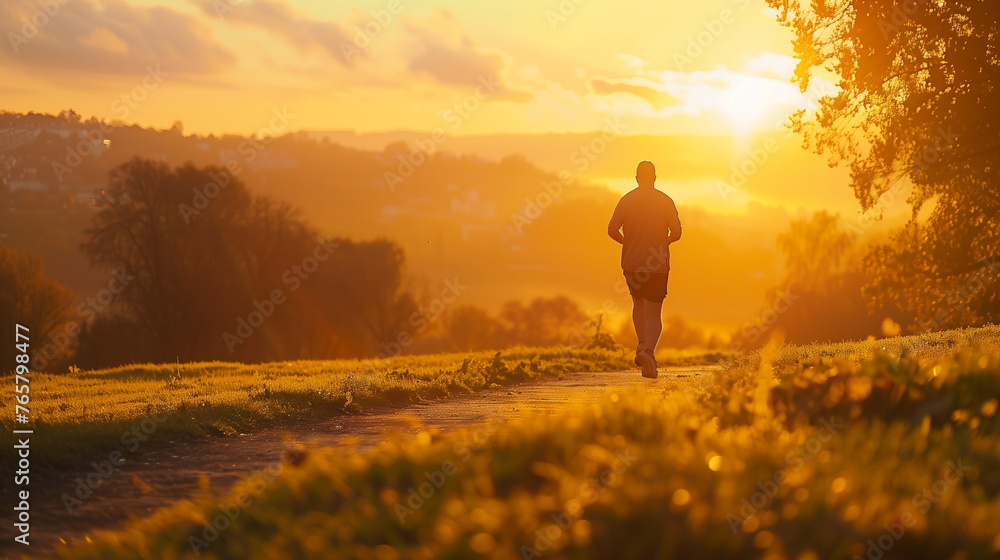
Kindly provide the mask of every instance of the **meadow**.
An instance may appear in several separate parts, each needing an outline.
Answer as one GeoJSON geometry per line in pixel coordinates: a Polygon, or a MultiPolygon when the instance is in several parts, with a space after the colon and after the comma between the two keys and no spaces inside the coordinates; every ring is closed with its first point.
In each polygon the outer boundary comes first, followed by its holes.
{"type": "MultiPolygon", "coordinates": [[[[632,366],[632,357],[621,349],[567,347],[561,348],[516,348],[506,351],[403,356],[374,360],[301,361],[251,364],[216,362],[125,366],[113,369],[64,373],[34,373],[30,377],[32,423],[14,425],[13,414],[0,419],[5,441],[0,449],[0,461],[14,462],[11,429],[32,427],[39,436],[32,444],[32,454],[38,465],[60,467],[131,444],[141,437],[144,447],[183,438],[202,438],[250,432],[283,421],[365,412],[373,407],[399,407],[415,402],[572,372],[621,370],[632,366]]],[[[713,363],[725,358],[724,354],[687,351],[663,351],[659,357],[662,363],[679,365],[713,363]]],[[[6,375],[3,382],[2,403],[6,406],[13,402],[13,375],[6,375]]]]}
{"type": "Polygon", "coordinates": [[[750,558],[811,560],[823,558],[995,558],[1000,551],[997,523],[1000,518],[1000,328],[989,327],[837,345],[773,346],[729,362],[706,390],[616,392],[556,416],[529,416],[512,422],[481,445],[470,445],[470,434],[424,432],[414,439],[393,441],[365,453],[334,455],[302,451],[290,457],[277,476],[264,480],[248,479],[220,501],[207,491],[123,529],[58,552],[63,559],[185,558],[218,559],[314,558],[493,558],[750,558]]]}

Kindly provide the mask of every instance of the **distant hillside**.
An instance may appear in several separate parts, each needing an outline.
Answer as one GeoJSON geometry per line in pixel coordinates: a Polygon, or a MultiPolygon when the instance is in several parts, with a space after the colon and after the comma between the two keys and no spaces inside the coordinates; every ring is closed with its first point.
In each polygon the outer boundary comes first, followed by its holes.
{"type": "MultiPolygon", "coordinates": [[[[726,162],[718,157],[718,153],[727,153],[733,149],[733,141],[731,137],[684,135],[671,136],[619,135],[609,126],[608,130],[591,133],[561,133],[448,137],[446,141],[436,144],[439,150],[457,154],[472,155],[497,161],[511,155],[522,155],[532,163],[548,171],[558,171],[564,169],[591,176],[616,176],[633,171],[636,163],[642,159],[663,159],[660,163],[669,168],[669,176],[673,178],[698,177],[709,175],[724,175],[727,170],[726,162]]],[[[382,151],[391,144],[405,143],[413,145],[433,138],[431,134],[405,131],[357,135],[353,132],[335,131],[331,132],[308,132],[309,138],[324,139],[348,147],[370,151],[382,151]]]]}
{"type": "Polygon", "coordinates": [[[667,136],[628,135],[626,123],[621,123],[626,134],[618,136],[610,123],[605,129],[591,133],[562,133],[448,137],[444,142],[433,142],[431,134],[405,131],[359,134],[350,131],[308,132],[309,138],[322,139],[358,150],[381,151],[394,144],[404,143],[415,149],[418,142],[435,150],[499,161],[511,155],[520,155],[543,170],[555,173],[568,171],[582,181],[613,182],[617,190],[631,188],[635,165],[643,159],[650,159],[657,165],[661,188],[667,189],[683,203],[696,204],[729,212],[740,209],[747,200],[836,211],[849,215],[857,211],[857,204],[847,185],[847,170],[829,168],[825,158],[802,149],[801,138],[787,130],[759,133],[743,140],[728,136],[678,135],[667,136]],[[729,187],[718,186],[724,180],[729,187]]]}
{"type": "MultiPolygon", "coordinates": [[[[429,137],[395,135],[376,137],[389,144],[380,150],[360,148],[376,138],[366,136],[357,147],[342,146],[317,133],[288,134],[275,138],[185,136],[180,129],[155,130],[132,126],[112,126],[71,116],[1,114],[0,121],[0,161],[6,170],[3,184],[32,182],[37,191],[17,190],[8,196],[14,217],[7,243],[40,249],[57,279],[84,293],[100,287],[102,280],[81,269],[84,261],[76,250],[94,200],[112,169],[136,155],[177,165],[187,162],[223,167],[253,190],[294,204],[324,232],[361,239],[387,236],[403,245],[414,282],[428,291],[438,290],[444,280],[457,278],[469,287],[462,299],[493,309],[505,300],[564,294],[580,301],[587,310],[611,309],[623,321],[629,298],[622,291],[617,245],[605,235],[606,224],[620,193],[592,181],[592,176],[630,174],[638,154],[668,154],[660,168],[661,183],[682,202],[684,193],[672,192],[668,180],[725,171],[715,154],[733,149],[724,139],[707,137],[623,137],[608,144],[607,150],[581,173],[568,155],[602,134],[452,138],[435,144],[432,155],[423,154],[429,137]]],[[[785,228],[791,216],[779,207],[754,202],[740,213],[722,215],[681,203],[685,237],[675,248],[669,312],[683,315],[693,322],[728,329],[755,313],[766,291],[781,277],[781,265],[774,251],[774,235],[785,228]]]]}

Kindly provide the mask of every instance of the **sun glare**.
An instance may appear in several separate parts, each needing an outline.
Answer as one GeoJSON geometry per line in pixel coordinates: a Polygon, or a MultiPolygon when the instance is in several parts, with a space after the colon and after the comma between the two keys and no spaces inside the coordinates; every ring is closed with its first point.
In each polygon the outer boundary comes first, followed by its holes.
{"type": "Polygon", "coordinates": [[[717,116],[726,130],[721,131],[744,139],[756,132],[780,128],[792,113],[801,108],[813,109],[816,100],[830,89],[824,80],[816,80],[804,94],[792,80],[794,58],[764,53],[746,64],[741,71],[721,66],[711,70],[685,73],[669,70],[658,72],[647,72],[640,78],[620,81],[635,91],[658,92],[673,98],[677,103],[654,112],[662,118],[670,118],[679,114],[717,116]]]}
{"type": "Polygon", "coordinates": [[[756,81],[746,81],[733,84],[721,92],[721,104],[719,108],[743,133],[748,129],[765,114],[774,108],[772,97],[769,93],[768,88],[756,81]]]}
{"type": "Polygon", "coordinates": [[[746,135],[757,129],[777,127],[787,115],[797,108],[806,106],[808,100],[791,84],[765,78],[737,75],[733,81],[719,92],[715,109],[727,117],[733,125],[735,134],[746,135]]]}

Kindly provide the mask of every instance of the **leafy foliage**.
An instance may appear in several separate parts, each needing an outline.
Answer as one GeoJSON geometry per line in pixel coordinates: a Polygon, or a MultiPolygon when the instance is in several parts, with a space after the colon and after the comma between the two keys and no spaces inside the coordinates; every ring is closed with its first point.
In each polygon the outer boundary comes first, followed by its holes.
{"type": "Polygon", "coordinates": [[[918,316],[913,331],[937,330],[959,326],[979,325],[1000,320],[999,292],[1000,238],[994,235],[1000,225],[1000,126],[1000,57],[996,40],[1000,11],[995,3],[975,0],[894,2],[886,0],[767,0],[796,35],[795,48],[799,61],[795,77],[805,89],[819,66],[837,73],[839,93],[822,99],[816,121],[808,121],[801,112],[793,122],[817,151],[830,153],[832,162],[844,161],[850,166],[853,190],[863,209],[877,214],[908,191],[913,220],[889,242],[874,249],[865,261],[876,277],[866,292],[873,302],[893,302],[918,316]]]}
{"type": "Polygon", "coordinates": [[[786,340],[795,343],[823,341],[855,340],[887,333],[884,323],[909,322],[914,316],[887,302],[882,305],[867,305],[861,290],[873,277],[863,270],[862,259],[866,246],[860,244],[858,237],[839,216],[820,211],[809,218],[793,220],[788,230],[777,237],[777,246],[784,257],[785,277],[780,285],[769,291],[766,300],[770,305],[741,327],[733,338],[733,347],[756,348],[764,345],[775,332],[782,332],[786,340]]]}
{"type": "MultiPolygon", "coordinates": [[[[50,336],[55,334],[74,318],[70,310],[75,298],[72,292],[46,275],[42,259],[31,251],[14,249],[0,244],[0,322],[0,338],[5,342],[0,348],[0,371],[11,371],[15,364],[15,321],[31,330],[25,334],[30,338],[29,348],[37,348],[49,342],[50,336]]],[[[65,355],[72,350],[69,335],[59,332],[68,343],[46,359],[50,360],[65,355]]]]}
{"type": "Polygon", "coordinates": [[[386,240],[367,242],[322,238],[290,206],[253,196],[241,182],[224,169],[213,167],[202,169],[189,165],[173,169],[161,163],[135,158],[114,170],[84,247],[95,265],[124,271],[132,279],[116,301],[117,315],[107,315],[83,340],[89,343],[79,359],[87,368],[131,361],[204,360],[236,358],[245,361],[376,354],[380,346],[410,326],[406,320],[416,309],[414,298],[402,289],[404,259],[401,249],[386,240]],[[265,315],[256,323],[240,327],[254,313],[265,315]],[[122,343],[109,350],[117,334],[122,343]]]}

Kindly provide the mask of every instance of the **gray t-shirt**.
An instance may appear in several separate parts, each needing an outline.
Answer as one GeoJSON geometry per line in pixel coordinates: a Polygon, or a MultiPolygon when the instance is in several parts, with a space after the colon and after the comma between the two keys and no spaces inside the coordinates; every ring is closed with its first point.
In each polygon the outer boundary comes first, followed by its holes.
{"type": "Polygon", "coordinates": [[[669,255],[669,244],[681,238],[681,225],[676,207],[672,199],[664,193],[652,187],[638,187],[625,194],[620,200],[609,223],[609,230],[622,229],[624,239],[621,262],[622,270],[630,272],[645,271],[653,273],[664,273],[670,270],[669,255]]]}

